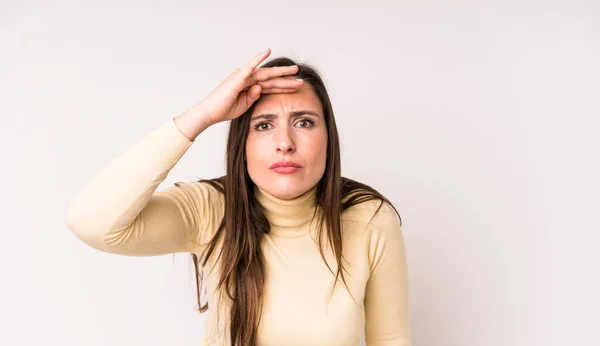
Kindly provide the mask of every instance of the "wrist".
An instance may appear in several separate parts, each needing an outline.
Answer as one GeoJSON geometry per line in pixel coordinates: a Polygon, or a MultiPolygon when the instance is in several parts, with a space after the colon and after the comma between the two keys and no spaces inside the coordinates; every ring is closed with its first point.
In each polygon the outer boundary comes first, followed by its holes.
{"type": "Polygon", "coordinates": [[[190,141],[194,141],[197,136],[209,127],[215,123],[201,103],[200,103],[193,106],[175,118],[174,119],[175,124],[179,129],[190,141]]]}

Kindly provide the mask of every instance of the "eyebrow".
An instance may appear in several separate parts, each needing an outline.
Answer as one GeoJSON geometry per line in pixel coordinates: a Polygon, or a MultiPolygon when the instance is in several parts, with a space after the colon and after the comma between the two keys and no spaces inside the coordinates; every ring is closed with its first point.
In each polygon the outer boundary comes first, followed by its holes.
{"type": "MultiPolygon", "coordinates": [[[[297,111],[294,111],[289,113],[292,118],[300,117],[301,116],[307,114],[314,116],[318,118],[319,114],[316,112],[309,110],[301,110],[297,111]]],[[[276,118],[278,116],[275,114],[267,113],[251,117],[251,121],[262,119],[271,120],[276,118]]]]}

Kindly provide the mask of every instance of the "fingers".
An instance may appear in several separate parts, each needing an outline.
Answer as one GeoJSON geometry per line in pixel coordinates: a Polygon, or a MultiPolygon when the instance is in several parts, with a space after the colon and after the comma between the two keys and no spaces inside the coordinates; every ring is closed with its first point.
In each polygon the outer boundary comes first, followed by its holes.
{"type": "Polygon", "coordinates": [[[262,94],[266,94],[285,93],[293,93],[297,91],[299,89],[295,88],[273,88],[269,89],[262,89],[261,92],[262,94]]]}
{"type": "Polygon", "coordinates": [[[300,87],[303,83],[303,79],[297,79],[278,77],[280,78],[275,78],[264,81],[261,81],[257,83],[264,89],[276,88],[287,89],[292,89],[300,87]]]}
{"type": "Polygon", "coordinates": [[[241,77],[241,90],[245,90],[259,84],[262,90],[257,94],[282,93],[293,93],[303,84],[303,80],[290,78],[282,78],[282,77],[296,74],[298,71],[298,65],[286,66],[280,66],[256,69],[271,53],[270,49],[267,50],[253,57],[249,63],[241,69],[239,69],[232,74],[241,77]]]}
{"type": "Polygon", "coordinates": [[[240,73],[242,77],[247,78],[251,76],[254,71],[259,65],[262,61],[263,61],[269,56],[271,52],[269,48],[252,58],[248,64],[243,68],[241,69],[240,73]]]}
{"type": "Polygon", "coordinates": [[[278,77],[280,77],[288,75],[292,75],[298,72],[298,65],[293,65],[291,66],[282,66],[266,68],[261,68],[253,72],[252,77],[253,81],[263,81],[278,77]]]}

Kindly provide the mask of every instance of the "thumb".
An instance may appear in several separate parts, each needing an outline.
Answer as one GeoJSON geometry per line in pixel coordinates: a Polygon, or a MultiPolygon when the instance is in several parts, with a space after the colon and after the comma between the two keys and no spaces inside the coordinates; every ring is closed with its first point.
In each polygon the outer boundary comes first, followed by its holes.
{"type": "Polygon", "coordinates": [[[262,87],[258,84],[255,84],[247,91],[248,95],[252,101],[253,102],[257,100],[260,96],[262,87]]]}

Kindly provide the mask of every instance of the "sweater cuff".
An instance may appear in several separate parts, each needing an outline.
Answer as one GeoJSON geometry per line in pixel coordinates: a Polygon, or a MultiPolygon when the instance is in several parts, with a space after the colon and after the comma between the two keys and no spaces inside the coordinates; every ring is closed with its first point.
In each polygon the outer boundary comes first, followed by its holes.
{"type": "Polygon", "coordinates": [[[175,124],[173,119],[170,119],[165,122],[157,129],[149,135],[146,139],[154,149],[150,151],[154,155],[159,158],[159,165],[165,169],[169,169],[172,168],[193,143],[188,138],[184,136],[175,124]]]}

